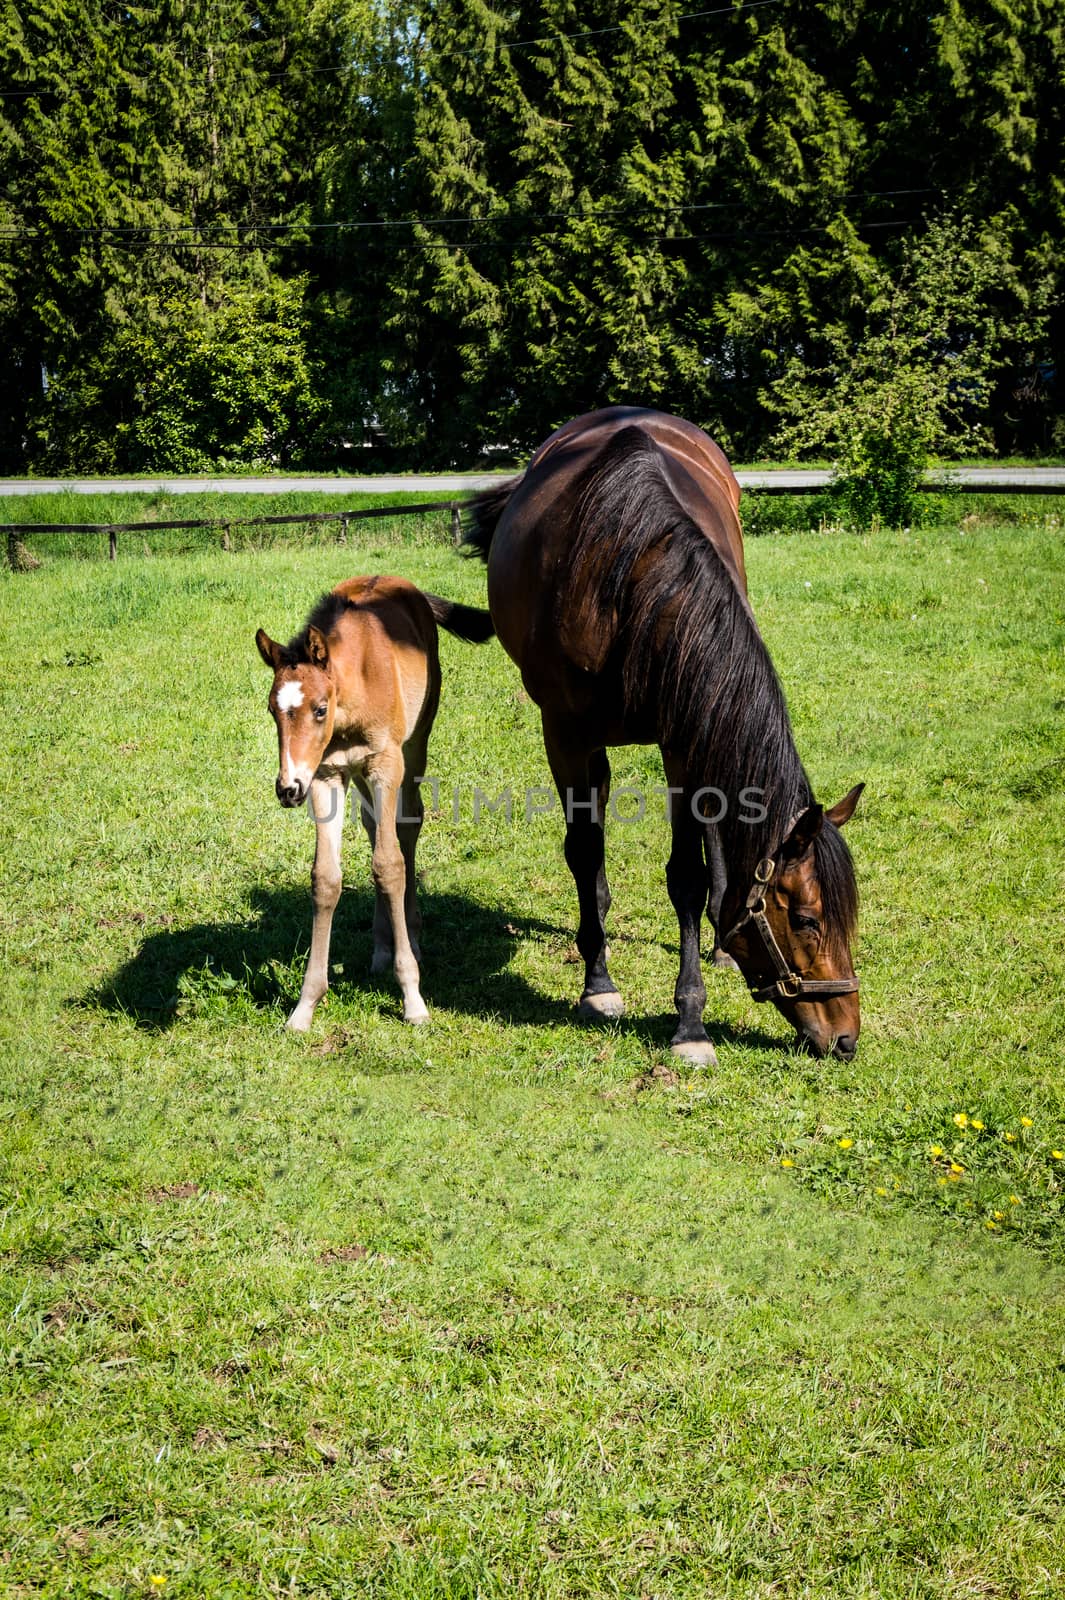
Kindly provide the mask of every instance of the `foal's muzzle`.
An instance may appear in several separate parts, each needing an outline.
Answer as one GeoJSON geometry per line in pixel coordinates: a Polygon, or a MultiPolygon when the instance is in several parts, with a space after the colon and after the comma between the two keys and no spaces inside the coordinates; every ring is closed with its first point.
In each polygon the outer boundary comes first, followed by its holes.
{"type": "Polygon", "coordinates": [[[276,797],[284,808],[293,808],[299,806],[305,798],[306,792],[305,786],[297,780],[284,785],[279,776],[275,782],[276,797]]]}

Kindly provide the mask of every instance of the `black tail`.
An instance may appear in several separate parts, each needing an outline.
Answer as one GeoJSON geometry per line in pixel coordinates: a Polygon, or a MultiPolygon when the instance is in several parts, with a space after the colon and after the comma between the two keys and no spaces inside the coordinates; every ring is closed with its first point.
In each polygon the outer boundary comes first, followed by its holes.
{"type": "Polygon", "coordinates": [[[440,626],[464,641],[476,644],[482,643],[494,636],[494,628],[489,611],[453,602],[438,596],[426,593],[424,597],[428,603],[436,621],[440,626]]]}
{"type": "Polygon", "coordinates": [[[499,520],[511,497],[525,475],[520,475],[482,492],[467,502],[463,517],[463,543],[469,554],[475,554],[487,561],[492,539],[499,520]]]}

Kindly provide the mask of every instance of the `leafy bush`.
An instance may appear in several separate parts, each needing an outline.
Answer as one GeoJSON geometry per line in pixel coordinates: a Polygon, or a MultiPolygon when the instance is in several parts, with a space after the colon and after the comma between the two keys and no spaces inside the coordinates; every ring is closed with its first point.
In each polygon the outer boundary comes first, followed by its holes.
{"type": "Polygon", "coordinates": [[[1010,274],[1002,258],[984,245],[972,221],[949,215],[932,223],[921,237],[906,244],[901,268],[895,275],[885,266],[872,269],[863,326],[857,335],[843,323],[823,329],[824,359],[818,364],[805,352],[795,355],[763,398],[782,420],[774,441],[777,449],[800,457],[835,452],[834,494],[845,520],[861,526],[878,519],[896,526],[919,519],[918,487],[934,452],[984,453],[992,444],[982,419],[1008,339],[1015,343],[1019,333],[1035,337],[1041,325],[1037,292],[1026,331],[1013,320],[1008,327],[995,302],[1010,274]]]}
{"type": "Polygon", "coordinates": [[[88,359],[84,351],[73,351],[70,365],[53,372],[35,426],[34,466],[63,471],[75,460],[81,470],[194,472],[237,469],[288,463],[313,429],[319,406],[305,344],[304,281],[274,278],[264,283],[230,284],[216,305],[205,307],[196,298],[183,295],[152,302],[138,318],[116,325],[112,338],[88,359]]]}

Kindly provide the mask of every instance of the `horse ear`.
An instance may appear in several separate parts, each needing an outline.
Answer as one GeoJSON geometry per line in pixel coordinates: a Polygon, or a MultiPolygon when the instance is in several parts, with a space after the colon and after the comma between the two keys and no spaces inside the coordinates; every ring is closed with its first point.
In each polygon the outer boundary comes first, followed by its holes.
{"type": "Polygon", "coordinates": [[[328,665],[329,657],[328,645],[324,636],[317,627],[312,626],[308,629],[307,644],[308,654],[311,664],[322,669],[328,665]]]}
{"type": "Polygon", "coordinates": [[[824,813],[822,806],[815,801],[800,815],[787,838],[781,843],[780,854],[783,860],[797,860],[807,852],[823,825],[824,813]]]}
{"type": "Polygon", "coordinates": [[[256,644],[260,654],[266,665],[276,672],[281,664],[281,646],[267,635],[261,627],[256,634],[256,644]]]}
{"type": "Polygon", "coordinates": [[[858,784],[839,802],[825,812],[825,817],[837,827],[842,827],[851,819],[865,786],[863,782],[858,784]]]}

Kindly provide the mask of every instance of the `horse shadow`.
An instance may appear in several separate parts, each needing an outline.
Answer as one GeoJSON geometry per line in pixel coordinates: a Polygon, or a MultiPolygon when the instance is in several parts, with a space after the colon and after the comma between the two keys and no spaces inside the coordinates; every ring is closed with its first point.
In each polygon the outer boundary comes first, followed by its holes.
{"type": "MultiPolygon", "coordinates": [[[[238,921],[205,922],[148,933],[134,954],[108,980],[73,1000],[128,1018],[142,1031],[162,1034],[178,1024],[190,994],[230,998],[237,993],[253,1010],[290,1009],[295,1004],[309,940],[310,904],[306,887],[267,889],[257,886],[251,891],[248,917],[238,921]]],[[[584,1032],[603,1026],[579,1021],[574,1004],[580,966],[573,964],[574,1001],[542,994],[511,966],[517,948],[530,941],[551,946],[560,965],[573,930],[483,904],[460,894],[434,893],[423,886],[418,897],[424,917],[421,989],[429,1006],[481,1019],[513,1024],[570,1024],[584,1032]]],[[[390,979],[371,977],[373,895],[368,886],[347,885],[335,912],[331,942],[332,987],[339,997],[351,992],[373,993],[398,1012],[398,993],[390,979]]],[[[667,1046],[677,1021],[673,1013],[626,1017],[609,1026],[654,1046],[667,1046]]],[[[737,1030],[708,1016],[706,1028],[714,1044],[742,1042],[757,1047],[779,1048],[781,1041],[756,1029],[737,1030]]]]}

